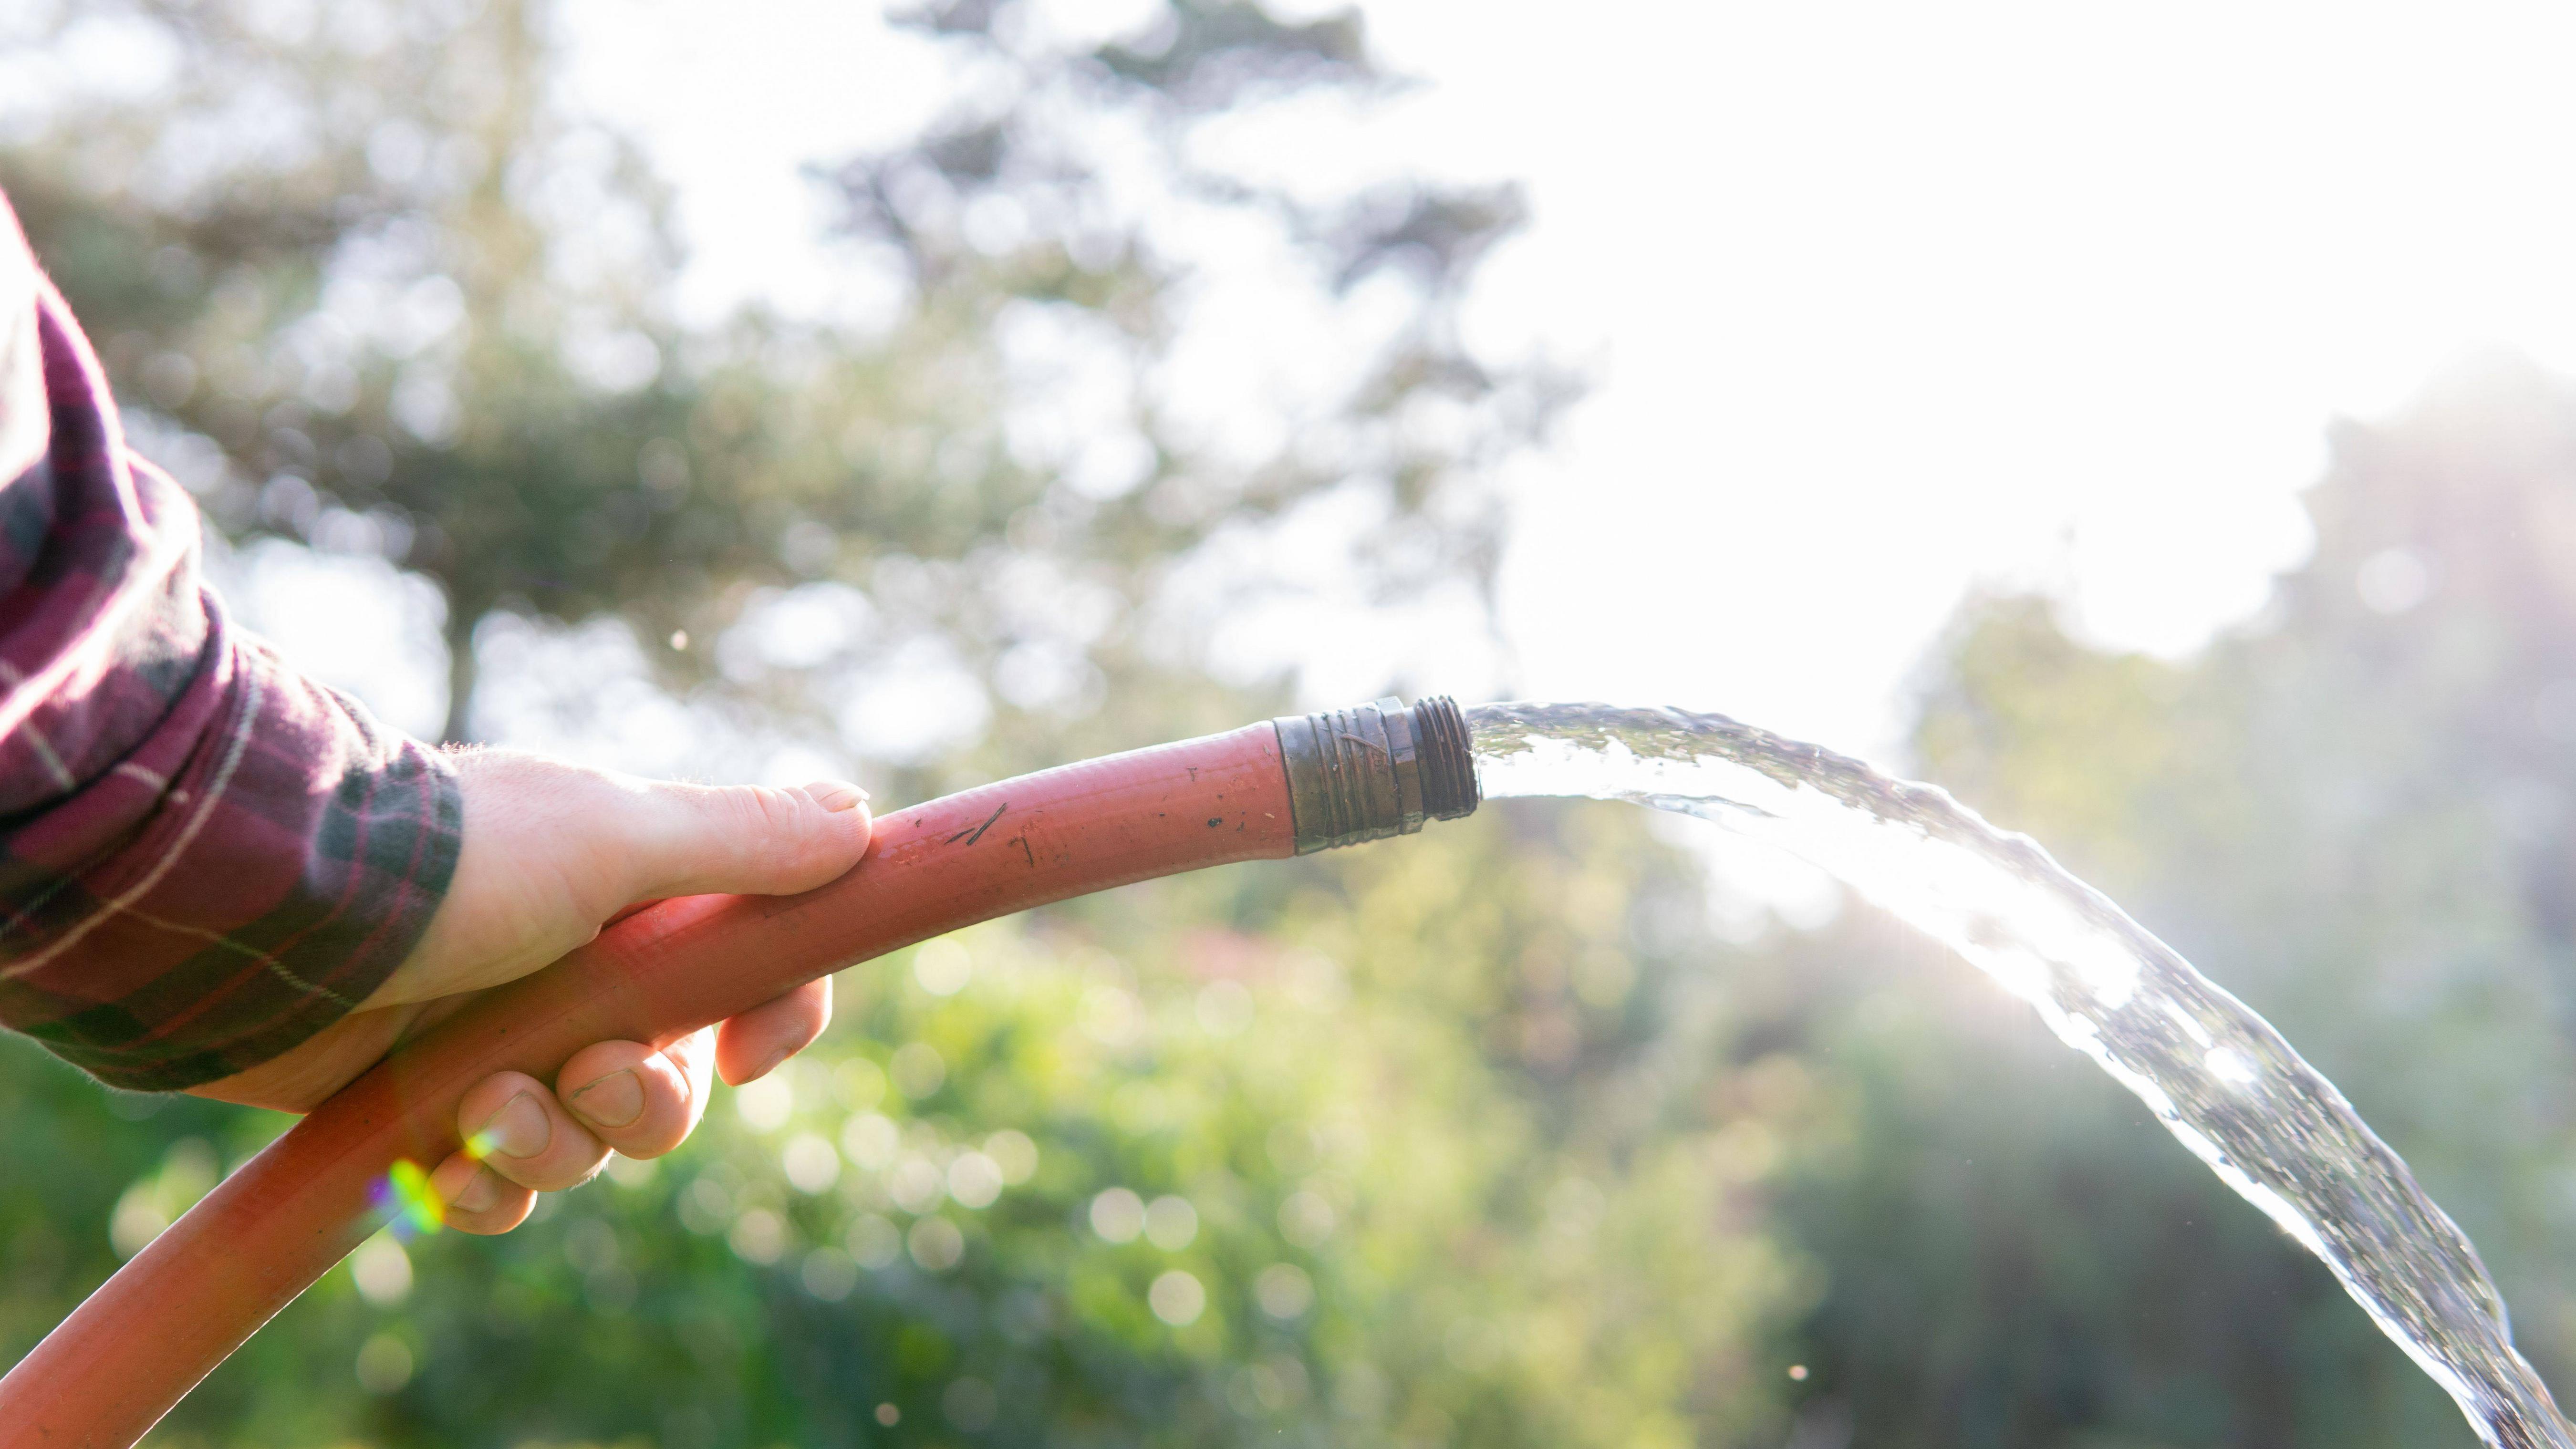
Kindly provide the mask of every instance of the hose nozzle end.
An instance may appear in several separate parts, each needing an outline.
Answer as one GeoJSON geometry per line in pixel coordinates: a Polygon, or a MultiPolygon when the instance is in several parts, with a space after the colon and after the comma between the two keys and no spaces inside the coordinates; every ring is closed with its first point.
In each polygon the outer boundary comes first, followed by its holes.
{"type": "Polygon", "coordinates": [[[1419,831],[1427,818],[1454,819],[1472,813],[1480,800],[1463,713],[1449,697],[1435,696],[1408,707],[1392,696],[1360,707],[1275,719],[1289,784],[1298,854],[1419,831]]]}

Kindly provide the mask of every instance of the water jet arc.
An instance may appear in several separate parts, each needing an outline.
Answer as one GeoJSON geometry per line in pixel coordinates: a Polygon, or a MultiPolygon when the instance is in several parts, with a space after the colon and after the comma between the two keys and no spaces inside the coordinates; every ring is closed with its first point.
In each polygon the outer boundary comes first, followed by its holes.
{"type": "Polygon", "coordinates": [[[1463,817],[1479,803],[1466,724],[1455,703],[1442,696],[1408,707],[1393,698],[1059,767],[888,813],[861,865],[833,884],[790,898],[704,896],[665,901],[622,921],[555,966],[504,988],[380,1062],[238,1170],[124,1266],[0,1380],[0,1449],[127,1449],[259,1327],[330,1269],[385,1218],[375,1199],[397,1161],[431,1168],[458,1147],[454,1109],[471,1084],[507,1068],[550,1080],[570,1054],[600,1039],[667,1043],[817,977],[972,923],[1114,886],[1224,863],[1288,856],[1420,830],[1426,819],[1463,817]]]}

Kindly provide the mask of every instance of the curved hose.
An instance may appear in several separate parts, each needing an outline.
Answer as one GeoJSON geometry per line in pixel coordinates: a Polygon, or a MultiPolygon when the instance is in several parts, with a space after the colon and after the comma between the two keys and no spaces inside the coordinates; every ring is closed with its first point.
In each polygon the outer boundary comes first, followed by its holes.
{"type": "Polygon", "coordinates": [[[1443,698],[1405,709],[1396,701],[1280,721],[1049,770],[946,797],[880,818],[866,859],[841,880],[795,898],[698,896],[663,902],[619,923],[561,963],[490,994],[354,1081],[234,1173],[128,1263],[0,1381],[0,1449],[127,1449],[229,1354],[385,1220],[384,1187],[398,1162],[430,1168],[460,1147],[453,1116],[465,1090],[492,1072],[513,1068],[549,1080],[574,1051],[599,1040],[672,1041],[837,969],[995,916],[1155,876],[1416,830],[1424,819],[1468,814],[1476,804],[1457,708],[1443,698]]]}

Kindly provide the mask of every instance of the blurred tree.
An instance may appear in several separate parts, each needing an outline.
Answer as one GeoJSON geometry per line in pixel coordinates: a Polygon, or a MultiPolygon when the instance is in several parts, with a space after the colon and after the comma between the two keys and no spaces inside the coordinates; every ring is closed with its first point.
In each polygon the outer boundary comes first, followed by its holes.
{"type": "MultiPolygon", "coordinates": [[[[200,0],[17,13],[0,74],[75,75],[64,57],[113,57],[118,75],[0,103],[0,180],[105,352],[146,453],[171,465],[227,533],[384,557],[433,580],[446,604],[451,736],[471,731],[496,641],[604,621],[627,634],[709,751],[800,734],[856,755],[908,793],[1252,717],[1280,704],[1277,676],[1209,678],[1209,632],[1319,552],[1383,603],[1488,587],[1497,524],[1484,466],[1543,427],[1562,386],[1540,371],[1494,372],[1459,346],[1453,310],[1474,264],[1520,215],[1511,192],[1391,184],[1318,197],[1225,171],[1193,143],[1217,119],[1387,87],[1350,15],[1290,25],[1252,4],[1171,3],[1113,42],[1066,43],[1032,4],[942,5],[906,22],[953,56],[962,108],[830,174],[851,236],[889,262],[901,299],[881,326],[843,329],[750,311],[710,328],[677,317],[669,201],[634,147],[560,102],[560,12],[533,2],[312,7],[200,0]],[[1231,227],[1352,353],[1264,419],[1188,403],[1208,286],[1188,229],[1231,227]]],[[[271,1326],[156,1432],[159,1445],[656,1443],[674,1449],[858,1442],[1675,1444],[1778,1437],[1762,1331],[1815,1285],[1754,1223],[1774,1130],[1753,1106],[1705,1097],[1700,1063],[1729,1023],[1687,962],[1702,939],[1693,870],[1624,815],[1525,807],[1390,849],[1171,883],[1058,909],[851,973],[842,1026],[777,1086],[737,1097],[684,1154],[549,1202],[546,1219],[505,1241],[379,1239],[271,1326]]],[[[0,1048],[0,1143],[45,1170],[0,1182],[0,1354],[15,1353],[282,1120],[194,1102],[106,1096],[18,1042],[0,1048]]]]}
{"type": "MultiPolygon", "coordinates": [[[[165,49],[175,88],[64,100],[0,169],[36,241],[138,404],[181,435],[157,439],[225,530],[383,553],[441,586],[451,664],[448,735],[471,733],[478,628],[498,611],[569,623],[618,612],[647,640],[713,639],[791,588],[844,581],[870,591],[862,628],[846,590],[814,589],[816,634],[864,635],[805,647],[784,690],[824,714],[843,707],[853,674],[969,675],[1058,722],[1098,707],[1103,653],[1134,675],[1158,590],[1205,539],[1338,490],[1367,495],[1359,558],[1387,593],[1488,576],[1496,518],[1472,466],[1542,428],[1560,390],[1546,374],[1494,374],[1458,348],[1449,315],[1468,270],[1520,216],[1513,194],[1400,185],[1318,209],[1181,158],[1193,125],[1285,92],[1384,86],[1351,18],[1284,26],[1252,4],[1174,5],[1127,44],[1066,47],[1022,4],[950,6],[915,18],[980,79],[963,111],[840,173],[855,229],[892,241],[908,285],[892,322],[868,336],[754,313],[712,331],[683,328],[669,306],[679,256],[664,195],[631,145],[555,99],[556,20],[531,0],[399,9],[362,3],[285,19],[279,7],[217,4],[67,12],[31,38],[65,47],[107,30],[143,57],[165,49]],[[1174,341],[1181,260],[1159,253],[1145,202],[1162,197],[1274,226],[1327,294],[1400,278],[1381,356],[1275,449],[1226,452],[1191,436],[1153,386],[1174,341]],[[1132,175],[1113,186],[1085,150],[1136,151],[1169,175],[1139,198],[1132,175]],[[1106,393],[1093,418],[1068,414],[1065,397],[1106,393]]],[[[672,683],[708,683],[713,652],[655,648],[649,657],[672,683]]],[[[735,693],[783,683],[747,647],[728,656],[735,693]]]]}

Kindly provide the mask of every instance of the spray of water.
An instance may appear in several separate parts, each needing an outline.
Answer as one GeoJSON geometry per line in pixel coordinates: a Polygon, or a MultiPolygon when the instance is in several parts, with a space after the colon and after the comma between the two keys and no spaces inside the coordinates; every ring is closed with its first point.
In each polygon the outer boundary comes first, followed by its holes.
{"type": "Polygon", "coordinates": [[[1999,831],[1934,787],[1892,780],[1857,761],[1712,715],[1591,705],[1499,704],[1467,711],[1479,780],[1486,797],[1579,796],[1625,800],[1692,815],[1786,850],[1834,874],[1858,894],[1950,947],[2035,1008],[2050,1028],[2136,1094],[2187,1148],[2324,1262],[2385,1332],[2458,1402],[2482,1440],[2498,1449],[2576,1449],[2576,1438],[2510,1337],[2505,1306],[2469,1241],[2333,1087],[2266,1022],[2023,836],[1999,831]]]}

